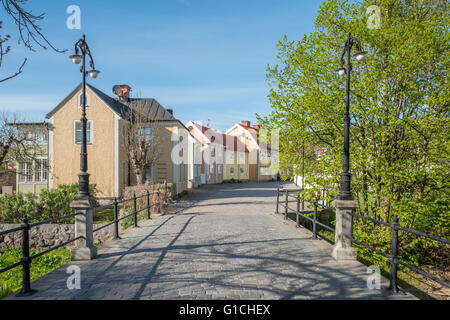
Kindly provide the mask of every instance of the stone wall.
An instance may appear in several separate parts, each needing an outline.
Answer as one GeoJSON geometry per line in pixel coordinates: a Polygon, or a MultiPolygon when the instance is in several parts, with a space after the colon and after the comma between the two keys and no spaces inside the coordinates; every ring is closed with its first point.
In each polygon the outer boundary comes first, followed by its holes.
{"type": "MultiPolygon", "coordinates": [[[[58,245],[75,237],[74,224],[44,224],[39,226],[35,227],[30,230],[30,247],[35,248],[39,247],[43,249],[49,248],[58,245]]],[[[22,231],[15,232],[0,236],[0,252],[4,247],[14,245],[20,247],[22,246],[22,231]]],[[[114,224],[113,224],[94,233],[94,242],[102,243],[114,237],[114,224]]],[[[20,226],[20,224],[0,224],[0,231],[2,231],[20,226]]],[[[104,224],[94,224],[94,229],[96,229],[104,224]]],[[[69,246],[74,244],[70,243],[69,246]]]]}

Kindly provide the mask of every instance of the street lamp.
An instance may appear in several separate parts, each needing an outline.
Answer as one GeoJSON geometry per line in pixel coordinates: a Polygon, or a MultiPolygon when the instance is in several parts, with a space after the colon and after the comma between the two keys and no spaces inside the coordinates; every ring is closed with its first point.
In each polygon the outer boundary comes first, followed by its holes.
{"type": "Polygon", "coordinates": [[[86,76],[88,75],[95,79],[101,71],[95,70],[94,62],[89,48],[85,40],[85,35],[83,35],[81,39],[75,43],[75,54],[70,56],[69,57],[75,65],[82,63],[80,70],[82,74],[82,115],[81,119],[82,131],[82,138],[80,158],[80,173],[78,174],[79,182],[79,188],[78,193],[75,198],[77,200],[87,199],[90,197],[89,190],[89,175],[87,172],[87,131],[86,104],[86,76]],[[90,62],[89,64],[92,70],[86,71],[86,54],[89,56],[90,62]],[[81,55],[78,53],[81,52],[81,55]]]}
{"type": "Polygon", "coordinates": [[[358,62],[364,62],[367,52],[363,51],[362,47],[358,39],[352,36],[349,32],[347,41],[346,40],[343,52],[341,56],[341,65],[337,72],[340,77],[346,75],[346,105],[344,115],[344,139],[343,162],[343,171],[340,175],[340,187],[337,199],[342,200],[353,200],[350,186],[351,178],[351,174],[349,173],[350,159],[350,151],[349,153],[350,142],[349,138],[350,132],[350,116],[349,112],[350,100],[350,77],[352,69],[351,56],[351,50],[355,44],[358,51],[354,56],[358,62]],[[344,67],[345,60],[344,60],[346,53],[347,55],[346,67],[344,67]]]}

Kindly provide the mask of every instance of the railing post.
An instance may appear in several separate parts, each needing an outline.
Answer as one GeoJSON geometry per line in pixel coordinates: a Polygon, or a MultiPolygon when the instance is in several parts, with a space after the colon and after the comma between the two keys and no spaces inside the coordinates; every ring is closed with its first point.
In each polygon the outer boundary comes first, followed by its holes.
{"type": "Polygon", "coordinates": [[[150,194],[148,190],[147,191],[147,219],[150,219],[150,194]]]}
{"type": "Polygon", "coordinates": [[[277,194],[276,207],[276,212],[274,213],[279,214],[279,201],[280,189],[278,186],[277,190],[277,194]]]}
{"type": "Polygon", "coordinates": [[[114,231],[115,239],[119,239],[120,238],[119,233],[119,225],[118,208],[118,204],[117,197],[114,197],[114,223],[115,221],[114,227],[114,231]]]}
{"type": "Polygon", "coordinates": [[[161,213],[161,201],[160,196],[160,192],[158,189],[157,194],[157,213],[161,213]]]}
{"type": "Polygon", "coordinates": [[[398,293],[399,289],[397,285],[397,280],[398,260],[399,262],[398,255],[398,229],[399,225],[398,221],[398,216],[394,214],[393,218],[393,222],[391,225],[391,233],[392,237],[391,248],[391,256],[389,260],[390,262],[390,285],[389,290],[393,293],[398,293]]]}
{"type": "Polygon", "coordinates": [[[82,237],[76,241],[76,247],[71,250],[71,261],[88,260],[92,260],[97,254],[97,248],[94,244],[93,225],[93,210],[95,203],[92,198],[88,197],[89,198],[76,199],[70,203],[70,207],[75,210],[76,215],[75,218],[75,237],[82,237]]]}
{"type": "Polygon", "coordinates": [[[340,261],[349,260],[356,260],[356,252],[352,246],[353,232],[353,211],[359,206],[356,202],[352,200],[341,200],[335,199],[332,204],[336,209],[335,237],[335,243],[332,250],[332,257],[336,260],[340,261]]]}
{"type": "Polygon", "coordinates": [[[299,219],[300,203],[300,195],[297,195],[297,201],[296,216],[296,227],[298,228],[300,226],[299,223],[299,219]]]}
{"type": "Polygon", "coordinates": [[[317,227],[316,223],[317,219],[317,200],[315,200],[313,204],[314,205],[313,222],[313,233],[314,239],[317,239],[317,227]]]}
{"type": "Polygon", "coordinates": [[[30,272],[30,266],[31,260],[29,257],[30,252],[29,251],[29,231],[30,229],[28,217],[25,213],[23,217],[22,234],[22,276],[23,280],[22,284],[22,288],[16,296],[20,297],[21,296],[27,296],[31,295],[37,291],[31,289],[30,272]]]}
{"type": "Polygon", "coordinates": [[[287,220],[288,218],[287,213],[288,215],[288,190],[285,190],[285,215],[284,219],[287,220]]]}
{"type": "Polygon", "coordinates": [[[137,227],[138,226],[137,221],[137,201],[135,193],[133,195],[133,201],[134,223],[134,227],[137,227]]]}

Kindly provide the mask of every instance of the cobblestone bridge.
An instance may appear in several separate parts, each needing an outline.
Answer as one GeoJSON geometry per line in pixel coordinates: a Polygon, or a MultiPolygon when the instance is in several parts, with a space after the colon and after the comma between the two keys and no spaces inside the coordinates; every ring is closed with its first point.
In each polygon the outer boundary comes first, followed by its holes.
{"type": "MultiPolygon", "coordinates": [[[[381,290],[371,290],[367,288],[367,268],[358,262],[337,262],[330,257],[331,246],[323,240],[313,240],[309,231],[284,221],[281,215],[274,215],[276,183],[243,183],[245,184],[204,186],[194,191],[190,201],[184,202],[184,207],[171,214],[164,215],[145,222],[141,222],[139,227],[128,230],[121,239],[108,242],[100,246],[98,258],[87,262],[71,262],[32,283],[32,288],[39,291],[27,299],[389,299],[386,290],[388,283],[383,277],[381,290]],[[81,271],[81,290],[68,290],[67,285],[67,269],[69,265],[78,265],[81,271]]],[[[402,299],[413,298],[407,294],[402,299]]],[[[9,299],[17,299],[12,294],[9,299]]]]}

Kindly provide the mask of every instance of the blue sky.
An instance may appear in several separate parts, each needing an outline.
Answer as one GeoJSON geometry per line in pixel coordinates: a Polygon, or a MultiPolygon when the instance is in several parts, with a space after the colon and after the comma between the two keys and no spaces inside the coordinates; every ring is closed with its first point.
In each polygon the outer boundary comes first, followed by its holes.
{"type": "Polygon", "coordinates": [[[267,97],[266,67],[268,63],[272,65],[276,63],[276,44],[285,34],[292,40],[300,39],[303,34],[313,31],[313,24],[321,1],[311,0],[243,0],[239,1],[207,0],[96,1],[30,0],[27,6],[35,13],[46,12],[45,19],[40,24],[45,35],[58,48],[70,49],[66,55],[36,47],[36,53],[17,45],[18,33],[10,19],[1,10],[0,19],[5,22],[1,34],[11,33],[12,52],[5,57],[0,73],[0,79],[13,73],[25,58],[29,58],[22,74],[14,79],[0,84],[0,110],[6,110],[24,115],[28,121],[42,121],[47,113],[61,101],[80,81],[81,76],[78,69],[67,57],[73,52],[73,44],[85,33],[98,70],[102,71],[98,79],[88,79],[89,83],[112,96],[112,86],[116,84],[130,84],[134,96],[155,98],[167,108],[172,108],[176,117],[185,123],[190,120],[206,122],[210,119],[214,128],[224,131],[243,119],[255,122],[255,112],[265,116],[271,111],[267,97]],[[71,30],[66,27],[67,14],[66,10],[69,5],[78,5],[81,9],[81,30],[71,30]]]}

